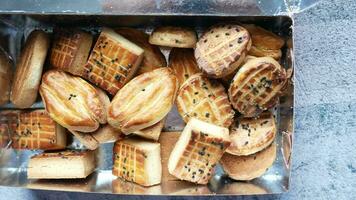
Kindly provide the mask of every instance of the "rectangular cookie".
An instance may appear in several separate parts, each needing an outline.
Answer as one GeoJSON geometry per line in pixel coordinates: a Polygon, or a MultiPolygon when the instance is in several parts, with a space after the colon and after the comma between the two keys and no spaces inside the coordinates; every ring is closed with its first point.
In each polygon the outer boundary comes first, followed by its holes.
{"type": "Polygon", "coordinates": [[[162,172],[160,152],[160,144],[136,138],[129,138],[116,142],[114,148],[113,153],[114,151],[113,160],[114,164],[112,172],[115,176],[122,178],[128,181],[134,182],[141,185],[146,186],[150,186],[155,185],[161,183],[161,176],[162,172]]]}
{"type": "Polygon", "coordinates": [[[87,63],[85,67],[86,70],[83,77],[98,86],[110,93],[111,95],[115,95],[120,88],[121,88],[132,78],[141,62],[143,57],[144,50],[135,44],[126,39],[112,30],[104,27],[91,53],[87,63]]]}
{"type": "Polygon", "coordinates": [[[0,112],[0,133],[3,143],[10,137],[12,141],[12,148],[17,149],[38,149],[49,150],[64,149],[66,145],[67,138],[65,129],[50,118],[47,112],[43,108],[38,110],[27,111],[21,110],[5,110],[0,112]]]}
{"type": "Polygon", "coordinates": [[[184,180],[199,184],[207,184],[212,176],[216,165],[222,156],[226,149],[230,145],[229,134],[229,130],[226,128],[218,126],[193,118],[188,122],[170,155],[168,162],[168,172],[181,180],[184,180]]]}
{"type": "Polygon", "coordinates": [[[85,178],[93,172],[96,166],[95,151],[91,151],[87,150],[83,151],[77,150],[75,151],[71,150],[67,150],[62,152],[44,153],[31,157],[28,166],[27,175],[29,179],[66,179],[85,178]]]}

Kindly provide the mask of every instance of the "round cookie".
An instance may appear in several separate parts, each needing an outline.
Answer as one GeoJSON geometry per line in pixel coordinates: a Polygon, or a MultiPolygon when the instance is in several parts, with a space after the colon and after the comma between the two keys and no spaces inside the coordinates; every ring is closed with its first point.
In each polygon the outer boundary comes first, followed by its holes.
{"type": "Polygon", "coordinates": [[[202,36],[197,43],[195,51],[195,56],[197,60],[198,66],[209,76],[215,78],[220,78],[228,75],[232,73],[240,66],[243,61],[249,50],[251,45],[251,41],[250,36],[247,30],[239,25],[229,24],[221,24],[210,27],[202,36]]]}
{"type": "Polygon", "coordinates": [[[256,58],[250,59],[242,66],[234,77],[228,91],[229,97],[233,107],[246,117],[251,117],[256,116],[263,111],[273,107],[278,102],[278,98],[287,81],[287,78],[285,69],[281,67],[279,63],[270,57],[262,57],[260,58],[256,58]]]}
{"type": "Polygon", "coordinates": [[[181,87],[178,93],[176,104],[179,113],[182,117],[185,122],[187,122],[192,118],[197,118],[203,121],[217,125],[225,127],[229,127],[233,121],[234,113],[224,88],[221,83],[216,80],[211,80],[205,77],[201,72],[190,77],[181,87]]]}

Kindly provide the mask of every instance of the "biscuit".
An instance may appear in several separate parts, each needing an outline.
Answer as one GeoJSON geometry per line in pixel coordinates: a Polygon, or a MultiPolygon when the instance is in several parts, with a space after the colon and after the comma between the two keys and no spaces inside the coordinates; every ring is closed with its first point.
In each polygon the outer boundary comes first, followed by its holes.
{"type": "Polygon", "coordinates": [[[166,26],[164,27],[160,27],[155,29],[151,34],[149,38],[149,43],[156,45],[171,47],[184,48],[194,48],[197,41],[197,35],[195,31],[193,29],[181,27],[166,26]]]}
{"type": "Polygon", "coordinates": [[[123,87],[134,75],[141,63],[144,54],[144,50],[135,44],[126,39],[112,30],[104,27],[90,55],[87,63],[85,66],[85,72],[83,77],[113,95],[115,95],[119,89],[123,87]]]}
{"type": "Polygon", "coordinates": [[[0,94],[0,105],[2,105],[8,103],[10,99],[10,95],[12,76],[13,76],[12,65],[13,64],[11,59],[10,58],[4,51],[5,50],[0,50],[0,94]]]}
{"type": "Polygon", "coordinates": [[[169,55],[169,67],[171,67],[175,73],[181,86],[189,77],[197,73],[201,72],[199,69],[194,56],[194,50],[192,49],[172,48],[169,55]]]}
{"type": "Polygon", "coordinates": [[[196,118],[219,126],[228,127],[233,123],[234,112],[230,103],[224,87],[216,80],[211,80],[206,77],[201,73],[192,76],[182,85],[178,93],[176,102],[178,111],[186,123],[191,119],[196,118]]]}
{"type": "Polygon", "coordinates": [[[249,50],[251,46],[251,41],[250,36],[247,30],[239,25],[229,24],[219,24],[221,25],[216,25],[209,28],[198,41],[195,50],[195,55],[199,68],[205,73],[209,76],[215,78],[220,78],[228,75],[234,72],[240,65],[243,61],[249,50]]]}
{"type": "Polygon", "coordinates": [[[231,178],[235,180],[240,180],[247,181],[262,176],[273,164],[276,158],[276,153],[277,149],[275,143],[272,143],[271,145],[262,151],[258,152],[258,153],[246,156],[237,156],[226,153],[221,157],[220,163],[227,175],[231,178]]]}
{"type": "Polygon", "coordinates": [[[247,53],[253,56],[262,57],[271,57],[275,59],[275,60],[279,60],[281,58],[282,54],[282,53],[281,49],[274,50],[272,49],[265,49],[254,46],[251,46],[251,48],[249,52],[247,53]]]}
{"type": "Polygon", "coordinates": [[[27,39],[24,47],[21,52],[19,61],[18,60],[12,86],[10,99],[16,108],[27,108],[31,107],[36,100],[41,79],[43,68],[50,42],[49,37],[45,32],[38,30],[31,32],[27,39]]]}
{"type": "Polygon", "coordinates": [[[165,118],[163,119],[157,123],[149,127],[145,128],[144,129],[133,132],[134,135],[137,135],[147,139],[151,139],[157,141],[159,139],[160,135],[165,123],[165,118]]]}
{"type": "Polygon", "coordinates": [[[113,175],[132,182],[145,186],[150,186],[155,185],[161,183],[161,173],[162,175],[160,152],[160,144],[143,140],[140,140],[136,138],[128,138],[115,143],[113,151],[114,152],[113,159],[114,165],[112,171],[113,175]]]}
{"type": "Polygon", "coordinates": [[[89,151],[67,150],[62,152],[44,153],[31,157],[29,161],[27,172],[27,177],[30,179],[66,179],[85,178],[89,175],[95,170],[96,164],[95,151],[89,151]]]}
{"type": "Polygon", "coordinates": [[[276,135],[277,129],[275,120],[271,112],[267,111],[267,112],[262,113],[256,118],[242,118],[237,120],[230,128],[230,136],[231,144],[226,151],[228,153],[241,156],[244,155],[249,155],[258,152],[262,150],[271,144],[274,140],[276,135]]]}
{"type": "Polygon", "coordinates": [[[155,124],[164,118],[173,106],[178,88],[178,81],[175,75],[171,69],[167,67],[163,67],[137,76],[124,86],[115,96],[110,105],[108,115],[108,120],[109,124],[127,134],[146,128],[155,124]]]}
{"type": "Polygon", "coordinates": [[[286,73],[285,69],[281,67],[277,61],[270,57],[261,57],[248,60],[240,69],[234,77],[228,91],[229,97],[233,107],[246,117],[252,117],[257,115],[263,111],[273,107],[277,102],[281,92],[287,81],[286,73]]]}
{"type": "Polygon", "coordinates": [[[207,184],[214,173],[214,168],[227,148],[230,144],[229,135],[229,130],[226,128],[207,123],[194,118],[190,120],[180,136],[171,153],[168,162],[168,172],[181,180],[184,180],[199,184],[207,184]]]}
{"type": "Polygon", "coordinates": [[[99,124],[106,124],[107,113],[108,97],[103,97],[105,94],[79,77],[73,76],[64,72],[56,70],[50,70],[43,75],[42,82],[40,89],[40,93],[45,107],[51,118],[64,127],[73,131],[88,132],[92,132],[99,128],[99,124]]]}
{"type": "Polygon", "coordinates": [[[44,109],[40,109],[31,111],[19,110],[6,110],[0,111],[0,135],[4,136],[4,138],[11,139],[12,143],[11,144],[12,148],[17,149],[32,149],[53,150],[64,149],[66,146],[67,137],[65,129],[51,119],[48,114],[44,109]]]}
{"type": "Polygon", "coordinates": [[[84,67],[88,59],[92,44],[93,40],[93,36],[90,34],[80,30],[75,30],[60,28],[56,28],[54,31],[55,34],[50,54],[50,58],[49,61],[51,66],[58,69],[68,72],[74,75],[78,75],[80,76],[84,75],[85,70],[84,67]]]}
{"type": "Polygon", "coordinates": [[[167,66],[167,63],[165,57],[160,50],[158,46],[152,45],[148,42],[149,36],[149,35],[139,30],[131,28],[117,28],[119,29],[115,29],[115,31],[132,42],[141,47],[144,51],[144,55],[142,61],[138,70],[136,74],[140,74],[151,71],[158,68],[167,66]]]}
{"type": "Polygon", "coordinates": [[[283,38],[271,32],[266,30],[261,27],[251,24],[247,24],[242,26],[246,29],[247,29],[251,36],[252,42],[252,46],[254,46],[263,49],[278,50],[282,48],[284,46],[285,42],[283,38]]]}

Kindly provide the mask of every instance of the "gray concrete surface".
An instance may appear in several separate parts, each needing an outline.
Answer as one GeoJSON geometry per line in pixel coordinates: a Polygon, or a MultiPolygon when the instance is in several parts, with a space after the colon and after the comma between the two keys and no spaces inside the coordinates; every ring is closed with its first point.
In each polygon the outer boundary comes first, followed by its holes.
{"type": "MultiPolygon", "coordinates": [[[[356,0],[326,0],[313,7],[295,16],[295,27],[296,85],[295,97],[296,101],[295,109],[296,119],[291,190],[287,193],[279,195],[240,197],[242,198],[231,197],[227,199],[337,199],[341,200],[356,199],[356,91],[356,0]]],[[[93,195],[77,193],[34,191],[0,187],[0,199],[58,199],[62,200],[71,199],[119,199],[119,196],[107,195],[93,195]]],[[[151,198],[145,197],[147,199],[156,199],[156,197],[151,198]]],[[[137,196],[131,199],[139,199],[137,196]]]]}

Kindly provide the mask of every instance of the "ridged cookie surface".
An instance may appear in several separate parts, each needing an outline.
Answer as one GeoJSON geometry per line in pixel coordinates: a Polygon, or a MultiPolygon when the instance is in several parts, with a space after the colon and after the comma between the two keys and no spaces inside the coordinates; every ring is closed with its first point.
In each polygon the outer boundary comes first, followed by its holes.
{"type": "Polygon", "coordinates": [[[172,48],[169,55],[169,67],[171,67],[175,73],[181,86],[189,77],[195,74],[200,72],[194,56],[194,50],[192,49],[172,48]]]}
{"type": "Polygon", "coordinates": [[[262,113],[256,118],[245,118],[237,119],[235,123],[230,127],[230,136],[231,144],[228,148],[226,152],[235,155],[249,155],[257,152],[262,150],[268,146],[273,142],[276,135],[277,129],[276,125],[275,120],[272,113],[267,111],[262,113]]]}
{"type": "Polygon", "coordinates": [[[178,112],[182,117],[185,122],[188,122],[190,119],[195,118],[220,126],[229,127],[233,121],[234,112],[230,103],[228,97],[222,84],[215,80],[211,80],[206,77],[201,73],[192,76],[182,85],[178,93],[177,100],[176,100],[178,112]]]}
{"type": "Polygon", "coordinates": [[[286,73],[285,69],[281,67],[279,63],[270,57],[262,57],[248,60],[240,69],[235,76],[229,88],[229,95],[230,101],[235,109],[236,109],[246,117],[252,117],[257,115],[263,111],[273,107],[277,103],[280,93],[287,81],[286,73]]]}
{"type": "Polygon", "coordinates": [[[115,29],[115,31],[132,42],[141,47],[144,51],[144,55],[141,63],[138,69],[136,74],[140,74],[151,71],[158,68],[167,66],[167,63],[165,58],[158,46],[152,45],[148,42],[149,36],[149,35],[139,30],[131,28],[117,28],[119,29],[115,29]]]}
{"type": "Polygon", "coordinates": [[[199,40],[196,46],[195,51],[195,56],[199,67],[209,76],[216,78],[220,78],[228,75],[234,71],[240,65],[247,53],[250,48],[251,44],[250,36],[247,30],[239,25],[229,24],[221,24],[210,27],[199,40]]]}
{"type": "Polygon", "coordinates": [[[113,159],[114,164],[112,172],[114,175],[129,181],[145,186],[149,186],[159,184],[161,181],[161,175],[162,173],[160,159],[160,144],[137,139],[133,139],[129,138],[121,141],[116,142],[113,151],[114,152],[113,159]]]}
{"type": "Polygon", "coordinates": [[[93,132],[98,128],[100,123],[106,123],[107,108],[105,106],[109,100],[107,96],[101,91],[88,83],[80,77],[73,76],[65,72],[54,70],[50,70],[43,75],[42,79],[42,83],[40,87],[40,93],[45,107],[51,118],[64,127],[75,131],[86,132],[93,132]]]}
{"type": "Polygon", "coordinates": [[[78,30],[74,30],[61,28],[57,28],[54,30],[55,34],[54,39],[51,50],[50,57],[50,65],[55,68],[57,68],[75,75],[79,75],[80,76],[84,75],[84,70],[85,72],[84,66],[87,61],[91,48],[93,40],[93,36],[91,34],[78,30]]]}
{"type": "Polygon", "coordinates": [[[126,39],[112,30],[107,28],[104,28],[99,36],[95,45],[89,57],[88,62],[85,66],[86,71],[83,77],[96,85],[110,93],[111,95],[115,95],[119,89],[123,87],[133,76],[141,63],[143,56],[144,50],[135,44],[126,39]]]}
{"type": "Polygon", "coordinates": [[[163,119],[171,109],[175,100],[177,91],[179,86],[177,78],[171,69],[166,67],[164,67],[137,76],[124,86],[115,96],[110,105],[108,115],[108,122],[114,127],[119,129],[124,133],[131,133],[149,127],[163,119]]]}

